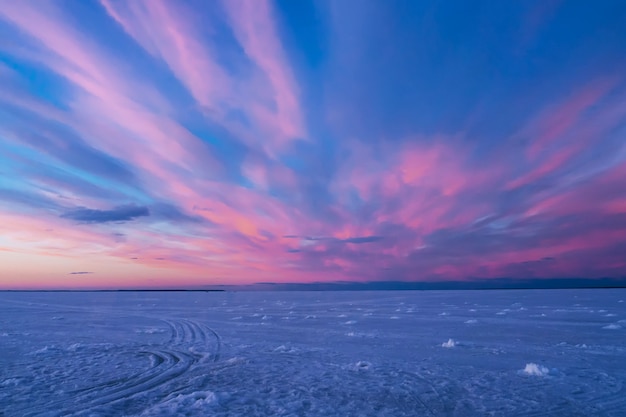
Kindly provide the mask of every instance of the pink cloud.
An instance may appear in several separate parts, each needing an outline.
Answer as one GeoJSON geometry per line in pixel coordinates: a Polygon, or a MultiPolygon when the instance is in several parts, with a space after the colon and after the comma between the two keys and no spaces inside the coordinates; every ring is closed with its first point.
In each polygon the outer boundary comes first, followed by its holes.
{"type": "Polygon", "coordinates": [[[233,30],[248,57],[262,72],[270,84],[272,89],[271,98],[273,102],[272,107],[258,107],[254,110],[258,118],[269,124],[280,143],[296,138],[304,138],[305,134],[303,126],[303,121],[297,96],[298,93],[296,83],[277,33],[276,25],[271,4],[265,0],[236,0],[222,2],[231,22],[233,30]]]}
{"type": "Polygon", "coordinates": [[[278,37],[270,5],[263,1],[243,2],[224,2],[223,5],[234,33],[243,50],[254,67],[249,77],[235,77],[217,63],[216,56],[219,46],[212,41],[210,22],[216,22],[217,13],[207,13],[200,19],[182,4],[158,1],[146,3],[135,2],[131,3],[103,0],[102,4],[113,19],[146,50],[162,59],[188,90],[209,119],[233,132],[236,136],[255,148],[264,150],[272,154],[291,140],[305,137],[295,78],[291,72],[278,37]],[[251,127],[232,119],[231,114],[235,111],[241,111],[255,125],[251,127]],[[264,141],[259,141],[258,130],[263,131],[264,141]]]}
{"type": "Polygon", "coordinates": [[[195,98],[198,103],[206,108],[223,114],[222,102],[229,94],[231,80],[221,67],[214,62],[210,43],[199,41],[202,34],[198,27],[199,23],[190,10],[179,4],[175,7],[172,3],[159,0],[147,2],[129,2],[102,0],[101,3],[109,15],[138,43],[150,53],[161,58],[195,98]]]}
{"type": "Polygon", "coordinates": [[[542,114],[533,129],[525,134],[531,136],[531,145],[528,147],[527,154],[529,158],[534,159],[551,146],[558,140],[567,140],[577,136],[572,129],[578,126],[584,119],[585,113],[605,98],[616,86],[620,80],[614,77],[599,80],[591,83],[579,91],[575,92],[566,100],[555,107],[546,109],[542,114]]]}
{"type": "Polygon", "coordinates": [[[49,3],[42,9],[19,3],[3,9],[2,13],[11,21],[40,42],[46,50],[38,55],[37,59],[79,87],[70,106],[72,113],[61,111],[34,101],[11,97],[13,103],[19,103],[29,110],[72,127],[90,141],[91,145],[144,170],[149,174],[143,177],[147,182],[169,185],[175,194],[190,194],[188,183],[177,171],[214,173],[220,171],[221,165],[202,142],[172,119],[161,113],[154,113],[153,94],[143,94],[151,89],[144,83],[136,81],[132,75],[118,70],[120,66],[116,59],[98,48],[96,44],[84,39],[70,24],[63,24],[64,17],[49,3]]]}

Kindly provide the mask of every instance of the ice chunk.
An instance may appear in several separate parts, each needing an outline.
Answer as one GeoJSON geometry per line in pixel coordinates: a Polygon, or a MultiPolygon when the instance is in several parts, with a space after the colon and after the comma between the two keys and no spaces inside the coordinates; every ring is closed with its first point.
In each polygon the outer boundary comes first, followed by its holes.
{"type": "Polygon", "coordinates": [[[524,374],[532,376],[544,376],[548,375],[549,371],[549,369],[548,368],[541,365],[538,365],[534,363],[527,363],[525,367],[522,371],[524,374]]]}
{"type": "Polygon", "coordinates": [[[41,354],[46,353],[55,348],[52,346],[44,346],[44,347],[37,350],[32,353],[37,354],[41,354]]]}
{"type": "Polygon", "coordinates": [[[74,352],[86,346],[82,343],[75,343],[68,346],[67,351],[74,352]]]}
{"type": "Polygon", "coordinates": [[[274,349],[274,352],[289,353],[295,353],[297,350],[293,348],[285,346],[286,345],[280,345],[274,349]]]}
{"type": "Polygon", "coordinates": [[[445,348],[452,348],[456,346],[457,344],[458,343],[453,340],[454,339],[450,339],[446,342],[442,343],[442,345],[441,346],[445,348]]]}
{"type": "Polygon", "coordinates": [[[173,398],[169,399],[164,402],[145,410],[142,414],[142,416],[160,416],[183,415],[188,415],[192,410],[208,412],[211,407],[218,403],[218,398],[213,392],[207,391],[199,391],[189,394],[180,394],[173,398]]]}
{"type": "Polygon", "coordinates": [[[354,365],[353,369],[357,371],[366,371],[370,369],[372,365],[370,362],[364,361],[359,361],[354,365]]]}
{"type": "Polygon", "coordinates": [[[152,328],[136,329],[135,331],[136,333],[141,334],[156,334],[165,333],[165,330],[166,329],[150,327],[152,328]]]}

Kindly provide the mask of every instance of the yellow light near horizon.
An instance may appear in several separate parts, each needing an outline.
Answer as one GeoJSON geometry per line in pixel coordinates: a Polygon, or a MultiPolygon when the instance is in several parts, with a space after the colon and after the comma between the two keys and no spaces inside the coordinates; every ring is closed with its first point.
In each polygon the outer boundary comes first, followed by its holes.
{"type": "Polygon", "coordinates": [[[0,289],[5,289],[100,288],[121,288],[131,286],[151,286],[171,283],[173,271],[161,270],[119,258],[99,255],[91,256],[87,259],[80,257],[65,257],[41,254],[5,251],[0,251],[0,289]],[[89,274],[72,274],[72,272],[89,272],[89,274]]]}

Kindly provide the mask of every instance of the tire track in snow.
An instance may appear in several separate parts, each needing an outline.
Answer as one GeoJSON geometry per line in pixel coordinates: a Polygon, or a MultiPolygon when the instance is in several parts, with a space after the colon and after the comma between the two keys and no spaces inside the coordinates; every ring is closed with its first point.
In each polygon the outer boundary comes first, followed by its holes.
{"type": "Polygon", "coordinates": [[[196,361],[192,356],[179,352],[165,351],[151,352],[156,355],[161,355],[166,366],[158,366],[152,369],[158,371],[134,380],[130,384],[126,384],[113,390],[102,393],[87,406],[89,408],[131,398],[136,395],[147,392],[159,386],[171,381],[185,373],[196,361]]]}
{"type": "Polygon", "coordinates": [[[163,320],[172,332],[169,342],[169,346],[179,348],[147,352],[157,357],[157,365],[147,371],[129,379],[123,385],[104,392],[98,392],[99,396],[87,405],[87,409],[128,399],[154,389],[170,382],[181,376],[199,361],[199,356],[179,350],[184,348],[188,351],[195,347],[200,346],[204,348],[209,348],[209,332],[215,341],[214,346],[209,356],[214,363],[218,360],[221,348],[221,339],[216,331],[191,320],[184,319],[180,320],[163,320]]]}
{"type": "Polygon", "coordinates": [[[89,387],[72,391],[75,396],[48,404],[45,409],[25,409],[20,411],[26,415],[37,415],[50,409],[50,407],[60,407],[61,415],[67,415],[86,412],[94,408],[130,399],[175,381],[186,373],[204,357],[208,357],[210,362],[216,362],[220,359],[221,339],[218,333],[209,327],[192,320],[182,319],[178,320],[162,320],[170,332],[169,340],[164,345],[151,345],[135,350],[137,354],[150,354],[152,366],[136,374],[118,378],[89,387]],[[67,404],[74,404],[66,409],[67,404]]]}

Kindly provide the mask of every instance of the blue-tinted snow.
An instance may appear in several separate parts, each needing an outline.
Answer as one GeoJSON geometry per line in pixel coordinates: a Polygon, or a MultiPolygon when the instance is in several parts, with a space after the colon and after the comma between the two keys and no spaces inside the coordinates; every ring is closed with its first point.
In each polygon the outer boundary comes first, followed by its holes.
{"type": "Polygon", "coordinates": [[[31,293],[0,293],[0,415],[7,416],[413,416],[524,416],[533,415],[626,416],[626,290],[611,290],[363,292],[31,293]]]}

